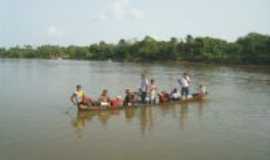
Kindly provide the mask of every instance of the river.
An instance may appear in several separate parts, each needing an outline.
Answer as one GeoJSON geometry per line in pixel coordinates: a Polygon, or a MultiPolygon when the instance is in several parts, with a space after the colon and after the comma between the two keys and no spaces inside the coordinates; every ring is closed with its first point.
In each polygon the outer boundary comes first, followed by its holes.
{"type": "Polygon", "coordinates": [[[85,61],[53,60],[38,60],[0,59],[0,160],[8,160],[63,159],[67,160],[80,159],[106,159],[119,160],[123,159],[138,160],[150,159],[161,160],[177,160],[181,159],[190,160],[198,159],[219,160],[256,160],[270,160],[270,67],[249,67],[184,64],[156,63],[149,64],[85,61]],[[140,75],[144,71],[150,78],[154,78],[160,90],[168,90],[177,86],[176,81],[183,72],[190,72],[193,81],[192,90],[194,91],[200,83],[207,85],[209,92],[208,100],[200,103],[146,107],[109,112],[77,112],[76,108],[70,103],[69,98],[74,90],[76,84],[81,84],[86,92],[93,97],[97,97],[103,89],[108,89],[111,96],[123,95],[126,88],[136,89],[139,85],[140,75]]]}

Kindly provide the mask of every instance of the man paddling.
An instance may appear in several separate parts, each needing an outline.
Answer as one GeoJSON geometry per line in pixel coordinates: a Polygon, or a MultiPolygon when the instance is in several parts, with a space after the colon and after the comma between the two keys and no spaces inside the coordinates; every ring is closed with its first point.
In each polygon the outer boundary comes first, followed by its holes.
{"type": "Polygon", "coordinates": [[[76,85],[76,89],[70,98],[70,99],[73,104],[78,106],[79,108],[82,103],[82,105],[91,106],[93,104],[91,98],[87,96],[86,95],[84,91],[82,89],[81,85],[76,85]]]}

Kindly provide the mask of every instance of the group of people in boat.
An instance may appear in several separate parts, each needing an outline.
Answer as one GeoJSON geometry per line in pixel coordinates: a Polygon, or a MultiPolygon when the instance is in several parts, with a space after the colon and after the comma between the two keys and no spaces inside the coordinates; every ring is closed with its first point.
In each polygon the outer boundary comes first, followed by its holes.
{"type": "Polygon", "coordinates": [[[79,107],[83,106],[88,108],[84,108],[86,109],[91,107],[114,108],[122,106],[134,106],[137,104],[156,104],[182,100],[193,98],[200,98],[204,97],[207,93],[206,87],[203,85],[199,85],[198,91],[196,93],[190,94],[191,79],[188,73],[183,73],[182,77],[176,81],[180,85],[180,89],[174,88],[171,92],[163,91],[159,92],[156,84],[154,78],[149,81],[145,74],[141,74],[141,79],[140,86],[138,91],[132,91],[129,89],[125,89],[125,97],[123,98],[119,96],[112,98],[109,95],[108,90],[104,89],[101,93],[97,100],[93,99],[86,94],[81,85],[77,85],[75,91],[72,95],[70,99],[73,104],[79,107]]]}

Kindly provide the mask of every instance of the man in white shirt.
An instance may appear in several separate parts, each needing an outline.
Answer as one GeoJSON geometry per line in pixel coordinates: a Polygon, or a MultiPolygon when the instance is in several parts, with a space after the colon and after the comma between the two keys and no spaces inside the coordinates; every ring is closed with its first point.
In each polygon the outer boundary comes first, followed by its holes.
{"type": "Polygon", "coordinates": [[[179,80],[178,81],[179,85],[180,83],[181,89],[181,95],[182,97],[186,96],[184,97],[188,98],[189,92],[189,88],[191,84],[191,80],[189,75],[186,73],[184,73],[182,78],[179,80]]]}
{"type": "Polygon", "coordinates": [[[141,99],[142,103],[145,103],[146,102],[146,98],[149,85],[149,81],[148,80],[144,74],[142,74],[141,77],[141,81],[139,90],[140,90],[141,95],[141,99]]]}

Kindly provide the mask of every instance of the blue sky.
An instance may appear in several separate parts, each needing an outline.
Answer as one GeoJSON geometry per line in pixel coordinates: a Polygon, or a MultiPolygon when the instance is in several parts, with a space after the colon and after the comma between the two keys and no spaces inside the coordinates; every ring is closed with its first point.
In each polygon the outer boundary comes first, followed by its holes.
{"type": "Polygon", "coordinates": [[[79,45],[86,45],[104,40],[108,42],[117,42],[120,38],[131,39],[135,38],[141,40],[144,36],[149,35],[159,40],[166,40],[173,36],[179,38],[183,37],[189,34],[196,36],[210,36],[222,38],[231,41],[235,40],[238,36],[243,36],[249,32],[257,32],[266,34],[270,34],[270,0],[68,0],[0,0],[0,45],[5,47],[10,46],[30,44],[35,46],[43,44],[51,44],[68,45],[72,44],[79,45]]]}

